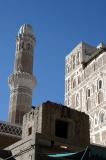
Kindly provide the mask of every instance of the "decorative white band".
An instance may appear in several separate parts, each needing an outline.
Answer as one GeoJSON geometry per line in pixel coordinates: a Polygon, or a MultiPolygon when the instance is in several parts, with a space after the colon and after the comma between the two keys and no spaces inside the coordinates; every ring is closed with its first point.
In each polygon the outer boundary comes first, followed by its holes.
{"type": "Polygon", "coordinates": [[[36,81],[36,78],[32,75],[28,73],[24,72],[15,72],[17,73],[13,73],[13,74],[9,76],[8,81],[8,82],[10,89],[11,90],[20,86],[24,86],[30,89],[33,89],[35,85],[36,81]]]}

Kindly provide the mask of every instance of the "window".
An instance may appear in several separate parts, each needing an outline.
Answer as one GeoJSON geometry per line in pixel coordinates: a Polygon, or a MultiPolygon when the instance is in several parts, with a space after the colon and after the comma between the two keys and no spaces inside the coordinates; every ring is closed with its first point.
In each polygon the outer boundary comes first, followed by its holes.
{"type": "Polygon", "coordinates": [[[71,72],[70,71],[69,65],[67,68],[67,73],[71,72]]]}
{"type": "Polygon", "coordinates": [[[95,117],[94,120],[94,124],[97,125],[97,117],[95,117]]]}
{"type": "Polygon", "coordinates": [[[63,138],[67,138],[68,136],[68,122],[59,120],[56,120],[55,123],[55,136],[58,137],[63,138]]]}
{"type": "Polygon", "coordinates": [[[32,134],[32,127],[31,127],[29,128],[28,129],[28,136],[32,134]]]}
{"type": "Polygon", "coordinates": [[[105,115],[102,111],[102,113],[100,113],[100,123],[103,123],[105,120],[105,115]]]}
{"type": "Polygon", "coordinates": [[[90,89],[88,89],[87,94],[88,97],[90,97],[90,89]]]}
{"type": "Polygon", "coordinates": [[[86,111],[88,111],[88,101],[86,104],[86,111]]]}
{"type": "Polygon", "coordinates": [[[75,69],[75,56],[73,56],[73,69],[75,69]]]}
{"type": "Polygon", "coordinates": [[[98,114],[95,114],[94,117],[94,126],[97,127],[98,123],[98,114]]]}
{"type": "Polygon", "coordinates": [[[88,112],[91,108],[91,100],[89,99],[87,99],[86,108],[86,109],[88,112]]]}
{"type": "Polygon", "coordinates": [[[70,89],[70,79],[68,79],[68,92],[70,89]]]}
{"type": "Polygon", "coordinates": [[[77,94],[76,97],[76,106],[79,106],[79,94],[77,94]]]}
{"type": "Polygon", "coordinates": [[[99,82],[98,86],[99,84],[98,88],[101,89],[102,87],[102,80],[99,80],[99,82]]]}
{"type": "Polygon", "coordinates": [[[78,76],[78,84],[82,83],[81,82],[81,78],[82,77],[78,76]]]}
{"type": "Polygon", "coordinates": [[[77,87],[76,86],[76,82],[74,78],[73,83],[73,88],[77,87]]]}
{"type": "Polygon", "coordinates": [[[22,49],[24,49],[24,43],[23,41],[21,45],[22,49]]]}
{"type": "Polygon", "coordinates": [[[30,43],[27,43],[27,50],[30,50],[31,48],[31,47],[30,43]]]}

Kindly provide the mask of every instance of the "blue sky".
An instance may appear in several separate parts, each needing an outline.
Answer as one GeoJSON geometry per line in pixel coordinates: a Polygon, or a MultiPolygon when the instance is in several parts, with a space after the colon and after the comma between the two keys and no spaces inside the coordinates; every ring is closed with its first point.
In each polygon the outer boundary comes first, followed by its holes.
{"type": "Polygon", "coordinates": [[[33,95],[33,105],[38,105],[45,101],[50,100],[59,103],[64,103],[64,61],[65,57],[80,41],[84,41],[92,45],[96,45],[101,42],[106,43],[106,0],[8,0],[0,0],[0,83],[0,120],[7,120],[8,115],[9,99],[9,89],[7,81],[8,76],[12,73],[14,61],[15,53],[15,39],[20,26],[24,23],[28,23],[32,25],[36,38],[37,42],[36,42],[34,62],[34,75],[36,75],[37,80],[37,84],[34,90],[33,95]]]}

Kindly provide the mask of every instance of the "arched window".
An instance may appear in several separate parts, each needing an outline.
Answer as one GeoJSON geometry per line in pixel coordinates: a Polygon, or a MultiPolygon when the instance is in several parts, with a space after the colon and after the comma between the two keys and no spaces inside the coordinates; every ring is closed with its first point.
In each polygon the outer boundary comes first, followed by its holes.
{"type": "Polygon", "coordinates": [[[103,92],[100,90],[98,94],[98,104],[99,104],[103,102],[103,92]]]}
{"type": "Polygon", "coordinates": [[[24,48],[24,42],[20,42],[19,45],[19,50],[25,49],[24,48]]]}
{"type": "Polygon", "coordinates": [[[77,87],[76,86],[76,81],[77,80],[73,79],[73,88],[77,87]]]}
{"type": "Polygon", "coordinates": [[[90,97],[90,89],[88,89],[87,92],[87,97],[90,97]]]}
{"type": "Polygon", "coordinates": [[[105,120],[105,113],[103,112],[101,112],[99,116],[100,122],[101,123],[103,123],[105,120]]]}
{"type": "Polygon", "coordinates": [[[22,42],[21,47],[23,50],[24,48],[24,42],[22,42]]]}
{"type": "Polygon", "coordinates": [[[82,83],[81,82],[81,78],[82,77],[78,76],[78,84],[82,83]]]}
{"type": "Polygon", "coordinates": [[[68,65],[67,67],[67,73],[71,72],[70,71],[70,69],[68,65]]]}
{"type": "Polygon", "coordinates": [[[100,90],[102,87],[102,80],[99,80],[98,87],[100,90]]]}
{"type": "Polygon", "coordinates": [[[31,44],[29,43],[27,43],[26,48],[29,52],[30,49],[32,51],[33,48],[31,44]]]}

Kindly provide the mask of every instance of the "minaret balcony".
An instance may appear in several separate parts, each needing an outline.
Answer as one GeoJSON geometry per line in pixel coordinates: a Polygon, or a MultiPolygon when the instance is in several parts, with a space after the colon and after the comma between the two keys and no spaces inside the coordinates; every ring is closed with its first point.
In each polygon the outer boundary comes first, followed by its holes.
{"type": "Polygon", "coordinates": [[[8,82],[10,89],[11,90],[15,88],[17,88],[21,86],[26,87],[32,90],[34,87],[36,82],[36,78],[32,75],[28,73],[24,72],[15,72],[17,73],[13,73],[13,74],[9,76],[8,81],[8,82]]]}

